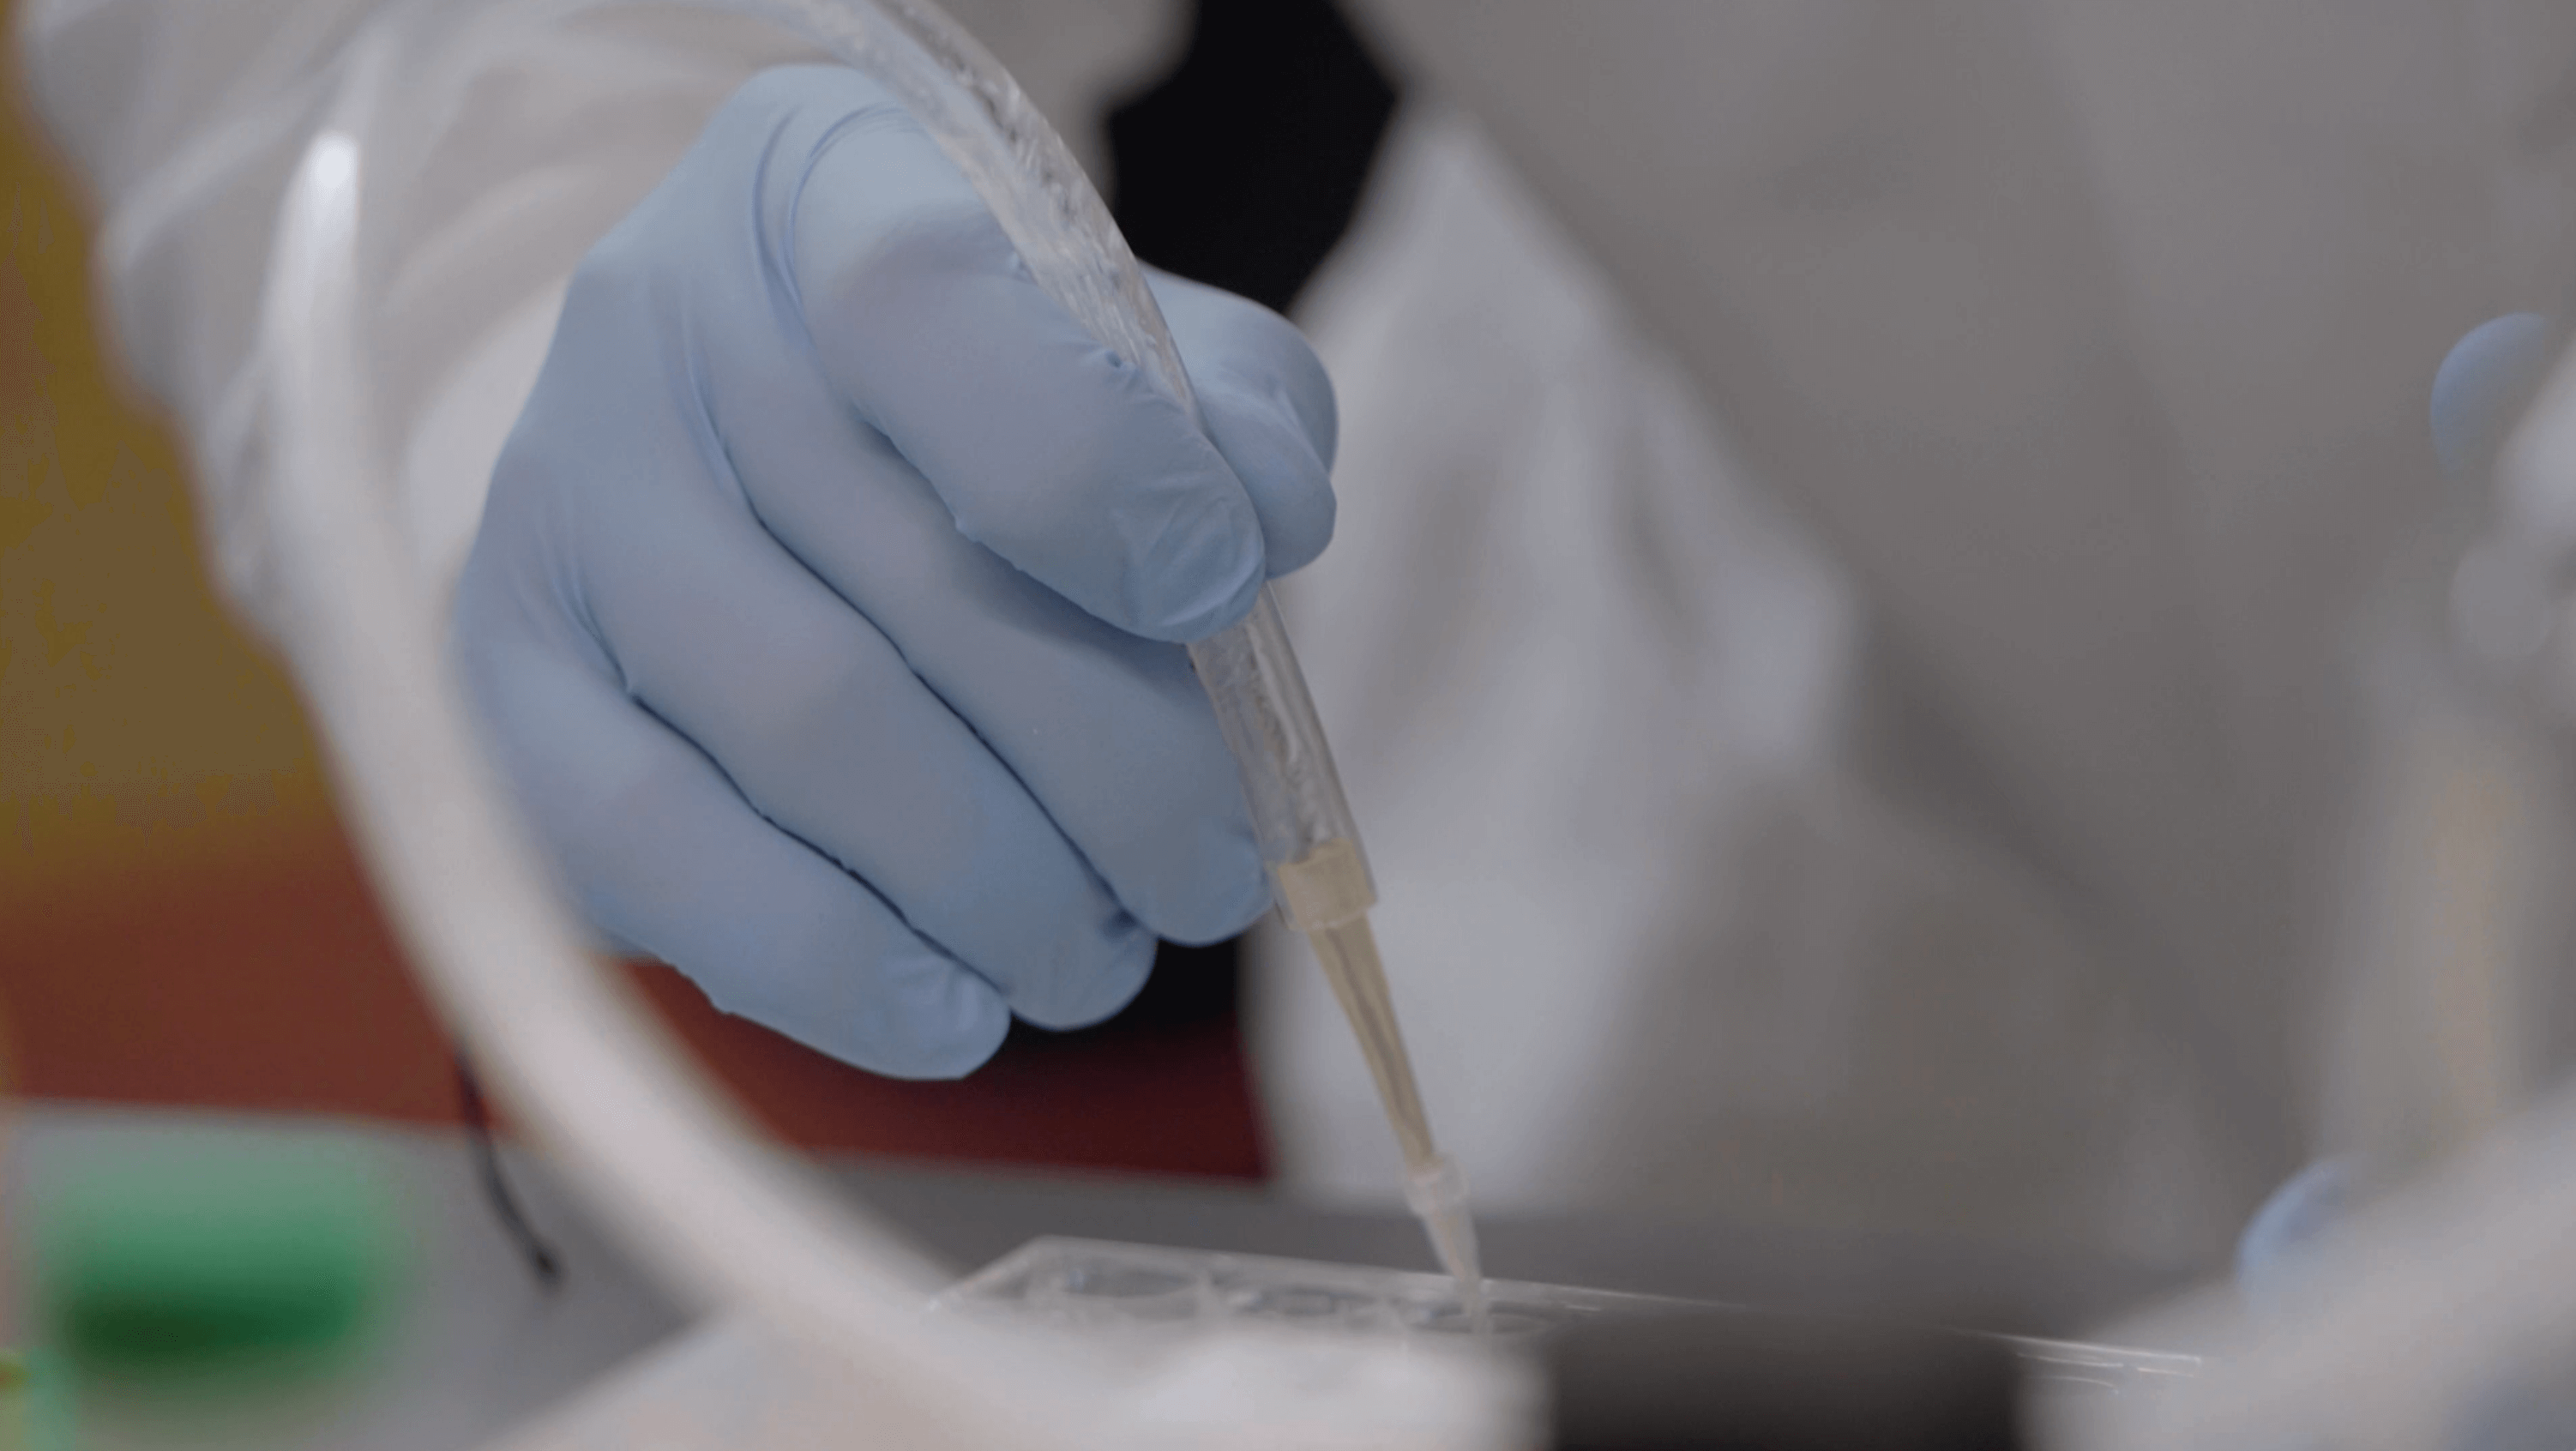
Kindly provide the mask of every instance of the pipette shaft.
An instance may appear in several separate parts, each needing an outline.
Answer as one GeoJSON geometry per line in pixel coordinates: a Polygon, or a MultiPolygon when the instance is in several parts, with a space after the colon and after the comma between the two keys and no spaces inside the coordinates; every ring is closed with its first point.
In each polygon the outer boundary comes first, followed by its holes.
{"type": "Polygon", "coordinates": [[[1353,1030],[1406,1163],[1406,1201],[1422,1220],[1441,1266],[1458,1280],[1465,1308],[1482,1324],[1482,1276],[1463,1174],[1436,1146],[1397,1019],[1367,913],[1376,899],[1355,834],[1331,837],[1294,860],[1272,863],[1280,911],[1290,925],[1303,931],[1353,1030]]]}
{"type": "MultiPolygon", "coordinates": [[[[1240,770],[1259,844],[1283,918],[1309,938],[1358,1036],[1408,1164],[1408,1201],[1422,1214],[1445,1267],[1458,1276],[1471,1306],[1481,1294],[1461,1175],[1435,1148],[1365,917],[1376,899],[1355,826],[1274,597],[1265,585],[1245,620],[1188,651],[1240,770]]],[[[917,0],[877,0],[887,26],[860,26],[847,44],[926,127],[987,203],[1037,284],[1112,353],[1150,375],[1195,420],[1200,416],[1187,372],[1138,264],[1100,198],[1051,127],[998,63],[936,7],[917,0]]]]}

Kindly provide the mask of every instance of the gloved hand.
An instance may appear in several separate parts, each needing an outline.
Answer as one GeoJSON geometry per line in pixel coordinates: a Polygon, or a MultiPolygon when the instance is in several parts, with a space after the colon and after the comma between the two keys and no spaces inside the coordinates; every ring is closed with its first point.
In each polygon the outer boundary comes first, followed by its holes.
{"type": "MultiPolygon", "coordinates": [[[[2514,407],[2526,397],[2548,362],[2548,322],[2533,313],[2501,315],[2469,331],[2448,353],[2436,373],[2430,395],[2429,424],[2436,455],[2445,473],[2458,483],[2473,483],[2504,439],[2514,407]]],[[[2310,1165],[2273,1194],[2248,1224],[2237,1246],[2236,1277],[2240,1292],[2257,1308],[2276,1306],[2295,1294],[2306,1250],[2368,1201],[2372,1188],[2363,1164],[2351,1159],[2324,1159],[2310,1165]]]]}
{"type": "Polygon", "coordinates": [[[455,608],[454,647],[492,751],[577,903],[604,934],[690,974],[717,1005],[873,1071],[916,1078],[962,1075],[998,1048],[1012,1015],[1046,1027],[1080,1026],[1115,1013],[1145,981],[1159,936],[1199,944],[1240,932],[1270,900],[1235,769],[1181,645],[1238,621],[1264,579],[1308,563],[1330,538],[1334,407],[1325,373],[1290,325],[1253,303],[1164,276],[1153,283],[1197,388],[1207,432],[1040,293],[971,187],[887,94],[855,71],[794,66],[763,73],[731,99],[668,179],[593,250],[575,276],[538,383],[502,454],[455,608]]]}

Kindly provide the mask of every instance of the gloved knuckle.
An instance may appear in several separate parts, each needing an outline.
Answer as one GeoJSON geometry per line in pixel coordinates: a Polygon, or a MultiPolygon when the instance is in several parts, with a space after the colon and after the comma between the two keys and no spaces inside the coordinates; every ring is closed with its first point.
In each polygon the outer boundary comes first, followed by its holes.
{"type": "Polygon", "coordinates": [[[1268,353],[1287,398],[1298,405],[1301,414],[1319,410],[1322,417],[1305,420],[1310,428],[1330,432],[1334,422],[1335,400],[1330,378],[1322,362],[1301,334],[1285,319],[1271,315],[1273,330],[1268,353]]]}
{"type": "Polygon", "coordinates": [[[749,749],[763,759],[810,760],[827,743],[848,734],[860,694],[857,688],[857,652],[782,644],[771,669],[763,671],[760,689],[738,696],[730,706],[749,749]]]}
{"type": "Polygon", "coordinates": [[[1221,289],[1193,284],[1182,310],[1206,344],[1229,352],[1258,356],[1282,355],[1306,351],[1303,336],[1288,319],[1260,303],[1221,289]]]}
{"type": "Polygon", "coordinates": [[[1239,304],[1206,332],[1190,360],[1194,368],[1204,370],[1214,383],[1290,417],[1319,442],[1330,439],[1336,426],[1334,395],[1328,373],[1300,331],[1286,317],[1239,298],[1239,304]]]}
{"type": "Polygon", "coordinates": [[[1303,334],[1286,317],[1252,300],[1225,293],[1230,305],[1226,313],[1230,326],[1238,331],[1241,345],[1286,357],[1308,354],[1303,334]]]}
{"type": "Polygon", "coordinates": [[[886,216],[869,235],[850,239],[819,271],[802,277],[808,306],[830,312],[845,322],[865,322],[864,314],[897,302],[917,304],[923,291],[951,285],[969,277],[995,275],[1008,267],[1014,254],[990,213],[972,195],[918,199],[886,216]]]}
{"type": "Polygon", "coordinates": [[[1203,946],[1227,940],[1243,931],[1269,904],[1266,883],[1259,886],[1259,905],[1246,909],[1254,894],[1241,883],[1230,882],[1205,884],[1196,890],[1180,894],[1162,906],[1156,925],[1163,936],[1186,946],[1203,946]]]}

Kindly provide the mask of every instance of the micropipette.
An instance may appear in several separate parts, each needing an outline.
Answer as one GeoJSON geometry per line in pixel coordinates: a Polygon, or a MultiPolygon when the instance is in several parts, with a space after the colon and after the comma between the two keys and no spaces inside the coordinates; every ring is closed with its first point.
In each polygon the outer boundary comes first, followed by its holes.
{"type": "MultiPolygon", "coordinates": [[[[1424,1223],[1441,1266],[1458,1279],[1466,1308],[1481,1312],[1482,1284],[1462,1173],[1435,1145],[1367,917],[1376,893],[1338,776],[1272,591],[1265,584],[1243,622],[1188,649],[1242,776],[1259,845],[1283,921],[1306,936],[1354,1030],[1405,1159],[1407,1201],[1424,1223]]],[[[945,14],[919,0],[877,0],[892,33],[858,34],[848,50],[897,95],[966,175],[1020,253],[1034,280],[1105,346],[1145,370],[1198,421],[1198,405],[1173,340],[1131,251],[1087,177],[1005,70],[945,14]]]]}
{"type": "Polygon", "coordinates": [[[1357,1038],[1405,1160],[1407,1202],[1424,1223],[1440,1264],[1458,1280],[1466,1309],[1482,1318],[1482,1280],[1463,1173],[1436,1147],[1396,1016],[1367,914],[1375,891],[1324,739],[1270,592],[1265,588],[1246,622],[1190,650],[1243,774],[1282,919],[1305,935],[1357,1038]]]}

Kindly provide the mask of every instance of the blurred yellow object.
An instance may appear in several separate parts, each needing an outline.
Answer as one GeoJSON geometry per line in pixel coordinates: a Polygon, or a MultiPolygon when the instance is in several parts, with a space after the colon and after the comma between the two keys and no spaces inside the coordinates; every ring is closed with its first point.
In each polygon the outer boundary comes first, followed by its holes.
{"type": "Polygon", "coordinates": [[[26,1407],[28,1377],[23,1361],[15,1354],[0,1351],[0,1451],[26,1451],[29,1446],[26,1407]]]}
{"type": "Polygon", "coordinates": [[[162,421],[119,378],[96,326],[88,264],[90,220],[26,120],[14,55],[4,69],[9,103],[0,119],[0,375],[0,883],[33,892],[150,862],[223,852],[245,832],[269,835],[323,818],[328,804],[313,743],[283,674],[233,624],[210,592],[198,553],[185,464],[162,421]]]}

